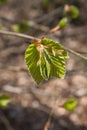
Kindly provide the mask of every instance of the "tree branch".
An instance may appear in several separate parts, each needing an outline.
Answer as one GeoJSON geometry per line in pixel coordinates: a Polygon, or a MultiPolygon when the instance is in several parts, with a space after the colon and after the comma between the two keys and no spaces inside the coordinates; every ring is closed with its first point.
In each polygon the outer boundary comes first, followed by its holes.
{"type": "Polygon", "coordinates": [[[87,57],[86,57],[79,53],[71,49],[65,47],[67,50],[69,52],[85,60],[87,60],[87,57]]]}
{"type": "Polygon", "coordinates": [[[27,39],[32,39],[30,40],[39,39],[32,36],[20,33],[13,32],[0,30],[0,34],[5,35],[13,36],[22,38],[27,39]]]}
{"type": "MultiPolygon", "coordinates": [[[[37,38],[32,36],[20,33],[13,32],[0,30],[0,34],[5,35],[13,36],[22,38],[27,39],[28,39],[35,40],[33,39],[41,40],[37,38]]],[[[65,47],[67,51],[85,60],[87,60],[87,57],[86,57],[79,53],[71,49],[65,47]]]]}

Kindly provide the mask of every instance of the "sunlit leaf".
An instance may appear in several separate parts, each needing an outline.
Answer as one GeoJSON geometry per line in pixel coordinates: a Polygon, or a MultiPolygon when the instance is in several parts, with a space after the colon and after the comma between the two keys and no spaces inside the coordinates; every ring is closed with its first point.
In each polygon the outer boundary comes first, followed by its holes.
{"type": "Polygon", "coordinates": [[[45,38],[43,39],[42,40],[41,44],[45,46],[46,50],[50,52],[54,55],[53,53],[53,49],[54,51],[56,56],[59,56],[60,54],[60,57],[65,59],[69,58],[68,54],[66,50],[67,49],[63,49],[65,48],[60,44],[57,42],[50,39],[45,38]],[[59,53],[62,52],[61,54],[59,53]]]}
{"type": "Polygon", "coordinates": [[[44,79],[48,80],[50,76],[50,69],[51,71],[50,65],[45,56],[42,56],[41,59],[40,70],[41,74],[44,79]]]}
{"type": "Polygon", "coordinates": [[[77,102],[75,99],[70,99],[66,101],[63,106],[64,106],[65,109],[69,111],[73,111],[75,109],[77,102]]]}
{"type": "Polygon", "coordinates": [[[10,97],[6,95],[0,94],[0,106],[1,108],[5,108],[8,104],[10,101],[10,97]]]}
{"type": "Polygon", "coordinates": [[[36,48],[36,45],[32,43],[33,44],[29,45],[26,51],[25,56],[26,63],[29,71],[32,76],[38,85],[42,80],[43,79],[40,72],[40,66],[38,65],[39,57],[39,53],[36,48]]]}
{"type": "Polygon", "coordinates": [[[45,39],[41,39],[41,41],[37,41],[33,43],[30,45],[29,46],[26,50],[25,57],[26,63],[28,67],[28,69],[32,76],[38,85],[43,79],[48,80],[52,77],[64,78],[66,70],[65,60],[69,57],[68,56],[67,51],[65,50],[63,46],[56,42],[50,39],[44,38],[45,39]]]}

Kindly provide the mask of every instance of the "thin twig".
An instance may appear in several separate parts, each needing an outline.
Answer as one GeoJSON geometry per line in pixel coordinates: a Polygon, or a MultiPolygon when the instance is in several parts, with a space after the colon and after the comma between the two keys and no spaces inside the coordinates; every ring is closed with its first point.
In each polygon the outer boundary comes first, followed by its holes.
{"type": "Polygon", "coordinates": [[[79,53],[85,55],[87,55],[87,52],[77,51],[79,53]]]}
{"type": "Polygon", "coordinates": [[[34,40],[35,39],[39,39],[32,36],[20,33],[13,32],[0,30],[0,34],[12,36],[20,37],[21,38],[34,40]]]}
{"type": "MultiPolygon", "coordinates": [[[[35,40],[33,39],[41,40],[37,38],[29,35],[19,33],[7,31],[0,30],[0,34],[12,36],[20,37],[21,38],[35,40]]],[[[67,51],[68,51],[73,54],[85,60],[87,60],[87,57],[86,57],[79,53],[71,49],[65,47],[67,51]]]]}
{"type": "Polygon", "coordinates": [[[67,48],[66,48],[68,52],[69,52],[85,60],[87,60],[87,57],[86,57],[79,53],[71,49],[67,48]]]}

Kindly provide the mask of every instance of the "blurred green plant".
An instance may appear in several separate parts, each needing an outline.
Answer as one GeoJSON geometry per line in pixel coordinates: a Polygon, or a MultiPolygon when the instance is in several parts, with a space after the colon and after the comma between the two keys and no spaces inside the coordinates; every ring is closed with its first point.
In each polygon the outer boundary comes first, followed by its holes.
{"type": "Polygon", "coordinates": [[[73,111],[75,108],[77,104],[77,101],[74,99],[68,99],[64,104],[63,106],[66,110],[71,111],[73,111]]]}
{"type": "Polygon", "coordinates": [[[2,108],[6,108],[8,104],[11,100],[9,96],[2,94],[0,94],[0,107],[2,108]]]}
{"type": "Polygon", "coordinates": [[[0,30],[4,28],[3,27],[0,23],[0,30]]]}
{"type": "Polygon", "coordinates": [[[21,33],[29,30],[30,26],[29,27],[29,22],[27,21],[23,21],[18,24],[14,24],[12,27],[13,31],[17,32],[21,32],[21,33]]]}
{"type": "Polygon", "coordinates": [[[76,6],[72,5],[65,5],[64,10],[65,13],[68,18],[73,19],[74,19],[78,18],[79,14],[79,10],[76,6]]]}
{"type": "Polygon", "coordinates": [[[42,0],[42,5],[45,9],[46,8],[49,6],[50,2],[50,0],[42,0]]]}
{"type": "Polygon", "coordinates": [[[61,29],[67,26],[68,20],[66,17],[64,18],[62,18],[58,24],[58,25],[61,29]]]}
{"type": "Polygon", "coordinates": [[[0,0],[0,4],[4,4],[10,1],[8,0],[0,0]]]}
{"type": "Polygon", "coordinates": [[[62,18],[59,22],[58,25],[50,30],[50,32],[54,32],[58,30],[62,29],[66,27],[68,23],[68,21],[67,17],[62,18]]]}
{"type": "Polygon", "coordinates": [[[69,19],[74,19],[78,18],[79,14],[79,10],[76,6],[70,5],[65,5],[64,10],[64,14],[67,16],[63,18],[59,21],[58,25],[57,25],[53,28],[49,31],[51,32],[54,32],[61,29],[65,28],[67,26],[69,19]]]}

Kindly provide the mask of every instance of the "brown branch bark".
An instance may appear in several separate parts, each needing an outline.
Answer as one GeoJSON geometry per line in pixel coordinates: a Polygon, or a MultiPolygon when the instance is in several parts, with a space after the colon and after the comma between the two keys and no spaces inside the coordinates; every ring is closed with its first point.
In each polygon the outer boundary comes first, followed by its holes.
{"type": "MultiPolygon", "coordinates": [[[[6,35],[18,37],[26,39],[28,39],[35,40],[33,39],[41,40],[37,38],[32,36],[20,33],[13,32],[0,30],[0,34],[2,35],[6,35]]],[[[85,60],[87,60],[87,57],[86,57],[79,53],[71,49],[65,47],[67,51],[85,60]]]]}

